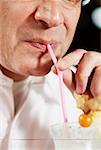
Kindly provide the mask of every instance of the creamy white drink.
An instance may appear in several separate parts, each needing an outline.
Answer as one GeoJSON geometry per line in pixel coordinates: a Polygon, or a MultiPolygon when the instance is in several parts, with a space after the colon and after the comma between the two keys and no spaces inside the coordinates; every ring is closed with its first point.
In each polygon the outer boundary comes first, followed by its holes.
{"type": "Polygon", "coordinates": [[[82,127],[77,123],[64,123],[62,124],[58,124],[51,126],[51,132],[55,145],[55,149],[58,150],[101,150],[101,134],[99,133],[99,129],[95,126],[93,125],[87,128],[82,127]]]}

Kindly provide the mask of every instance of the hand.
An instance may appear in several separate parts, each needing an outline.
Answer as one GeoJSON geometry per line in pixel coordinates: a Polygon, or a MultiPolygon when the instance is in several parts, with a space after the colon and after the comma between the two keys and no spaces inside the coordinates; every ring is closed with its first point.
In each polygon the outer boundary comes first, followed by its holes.
{"type": "Polygon", "coordinates": [[[68,88],[72,91],[72,94],[75,90],[77,94],[83,94],[87,92],[89,92],[91,97],[93,98],[98,96],[101,103],[101,53],[99,52],[89,51],[88,53],[87,51],[82,49],[79,49],[72,52],[67,55],[62,59],[58,62],[58,68],[64,72],[64,82],[68,88]],[[70,68],[72,66],[77,66],[77,70],[75,74],[74,74],[70,68]],[[90,77],[90,81],[89,83],[89,79],[90,77]]]}

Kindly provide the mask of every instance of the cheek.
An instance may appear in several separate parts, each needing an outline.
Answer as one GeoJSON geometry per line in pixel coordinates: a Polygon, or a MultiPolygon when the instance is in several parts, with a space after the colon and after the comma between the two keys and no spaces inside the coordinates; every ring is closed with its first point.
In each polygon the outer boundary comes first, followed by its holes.
{"type": "Polygon", "coordinates": [[[65,12],[64,16],[65,20],[65,25],[68,31],[72,33],[74,33],[75,30],[80,16],[81,8],[82,7],[76,7],[78,8],[70,9],[69,11],[69,9],[65,12]],[[65,15],[66,14],[68,15],[65,15]]]}
{"type": "Polygon", "coordinates": [[[36,4],[34,1],[32,5],[32,1],[23,3],[19,1],[20,2],[16,2],[12,1],[10,2],[4,2],[1,8],[3,8],[0,11],[0,28],[3,30],[0,30],[0,40],[2,40],[1,43],[0,47],[3,47],[5,45],[8,47],[9,46],[13,48],[15,46],[19,39],[17,38],[19,38],[17,34],[18,34],[18,31],[23,24],[25,24],[25,22],[30,14],[34,12],[35,9],[38,4],[38,1],[36,4]]]}
{"type": "Polygon", "coordinates": [[[0,30],[0,63],[2,63],[6,64],[7,61],[11,61],[10,60],[13,56],[14,52],[14,48],[16,45],[18,41],[17,33],[16,35],[18,29],[19,29],[21,24],[23,23],[25,19],[29,14],[31,10],[31,7],[27,6],[28,3],[24,3],[18,2],[15,3],[14,1],[10,2],[3,2],[1,6],[0,13],[0,28],[3,30],[0,30]]]}
{"type": "Polygon", "coordinates": [[[68,49],[73,39],[75,32],[76,28],[80,15],[80,10],[81,10],[79,6],[76,10],[76,8],[71,10],[68,10],[65,12],[64,16],[65,20],[66,33],[65,42],[64,46],[65,44],[65,49],[67,46],[67,50],[68,49]],[[67,15],[65,15],[65,14],[69,14],[67,15]]]}
{"type": "Polygon", "coordinates": [[[26,0],[25,2],[21,2],[20,0],[17,2],[12,1],[6,4],[5,3],[4,11],[7,12],[6,15],[10,20],[8,21],[11,21],[12,19],[13,26],[15,25],[19,26],[18,25],[20,26],[24,21],[25,23],[25,21],[30,15],[34,13],[34,12],[38,6],[39,0],[35,1],[37,0],[34,1],[30,0],[31,1],[26,0]]]}
{"type": "MultiPolygon", "coordinates": [[[[4,2],[2,6],[1,5],[2,10],[0,10],[0,25],[2,29],[3,33],[5,30],[5,33],[10,34],[8,33],[11,32],[10,35],[13,32],[14,35],[22,25],[25,24],[26,21],[29,16],[29,15],[33,14],[36,8],[38,1],[37,3],[33,2],[33,5],[31,0],[28,4],[27,0],[26,2],[22,2],[18,1],[19,2],[10,1],[12,2],[4,2]]],[[[4,35],[7,36],[6,34],[4,35]]]]}
{"type": "Polygon", "coordinates": [[[0,37],[1,35],[0,40],[0,44],[1,54],[2,60],[6,62],[9,56],[12,55],[12,48],[14,47],[15,39],[15,24],[17,24],[13,22],[14,20],[13,18],[12,20],[13,14],[10,7],[8,3],[3,3],[2,8],[2,12],[0,13],[2,13],[0,17],[1,17],[1,22],[0,26],[2,30],[0,30],[0,37]]]}

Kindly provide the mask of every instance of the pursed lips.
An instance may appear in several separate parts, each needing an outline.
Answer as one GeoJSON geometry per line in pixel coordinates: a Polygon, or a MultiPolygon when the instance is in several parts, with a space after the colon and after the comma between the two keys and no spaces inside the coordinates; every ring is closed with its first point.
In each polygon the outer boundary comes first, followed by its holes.
{"type": "Polygon", "coordinates": [[[47,44],[50,44],[51,45],[53,49],[55,49],[57,42],[55,41],[48,41],[40,39],[34,39],[30,40],[26,40],[27,44],[28,43],[35,48],[39,49],[41,52],[46,53],[47,51],[47,44]]]}

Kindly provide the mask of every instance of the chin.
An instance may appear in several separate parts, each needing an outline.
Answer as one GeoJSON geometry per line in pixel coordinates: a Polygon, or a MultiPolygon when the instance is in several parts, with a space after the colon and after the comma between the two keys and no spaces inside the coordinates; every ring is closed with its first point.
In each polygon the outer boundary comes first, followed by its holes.
{"type": "Polygon", "coordinates": [[[46,67],[48,68],[44,67],[43,68],[39,68],[38,70],[33,69],[29,69],[27,73],[29,74],[27,75],[38,76],[44,76],[48,74],[51,70],[51,67],[46,67]]]}
{"type": "Polygon", "coordinates": [[[44,76],[48,74],[51,70],[50,68],[49,70],[43,71],[34,72],[30,72],[29,75],[36,76],[44,76]]]}
{"type": "Polygon", "coordinates": [[[48,71],[38,73],[37,76],[44,76],[48,74],[51,70],[46,70],[48,71]]]}

